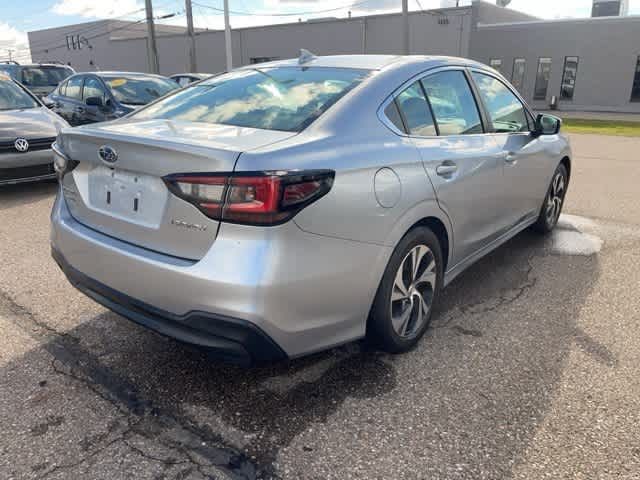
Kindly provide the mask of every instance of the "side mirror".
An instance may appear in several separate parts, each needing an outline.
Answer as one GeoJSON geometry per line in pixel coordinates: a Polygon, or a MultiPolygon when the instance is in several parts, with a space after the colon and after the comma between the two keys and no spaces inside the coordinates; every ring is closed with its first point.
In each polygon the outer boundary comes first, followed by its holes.
{"type": "Polygon", "coordinates": [[[52,109],[55,105],[55,103],[48,97],[43,97],[41,100],[45,107],[52,109]]]}
{"type": "Polygon", "coordinates": [[[101,107],[104,105],[103,100],[101,97],[87,97],[85,101],[86,105],[91,106],[101,107]]]}
{"type": "Polygon", "coordinates": [[[554,135],[559,133],[562,123],[561,119],[552,115],[544,114],[538,114],[535,124],[535,129],[533,133],[537,136],[544,135],[554,135]]]}

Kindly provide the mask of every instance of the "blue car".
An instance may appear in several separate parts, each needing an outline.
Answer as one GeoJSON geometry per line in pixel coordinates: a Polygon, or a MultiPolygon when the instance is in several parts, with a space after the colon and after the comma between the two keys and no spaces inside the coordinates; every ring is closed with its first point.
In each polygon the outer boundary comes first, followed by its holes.
{"type": "Polygon", "coordinates": [[[92,72],[73,75],[61,84],[43,100],[46,105],[74,126],[111,120],[121,117],[181,87],[176,82],[163,76],[140,73],[118,72],[92,72]]]}

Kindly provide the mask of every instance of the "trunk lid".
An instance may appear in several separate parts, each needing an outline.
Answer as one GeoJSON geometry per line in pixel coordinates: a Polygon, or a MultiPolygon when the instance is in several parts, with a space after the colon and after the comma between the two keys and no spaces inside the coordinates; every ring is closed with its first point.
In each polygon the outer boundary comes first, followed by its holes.
{"type": "Polygon", "coordinates": [[[171,194],[161,178],[172,173],[211,172],[232,172],[240,153],[290,138],[294,133],[209,124],[161,120],[135,121],[131,120],[65,130],[61,139],[61,147],[72,159],[81,163],[64,179],[63,192],[72,215],[80,222],[91,228],[124,241],[165,254],[196,260],[202,258],[215,240],[219,222],[208,218],[193,205],[171,194]]]}

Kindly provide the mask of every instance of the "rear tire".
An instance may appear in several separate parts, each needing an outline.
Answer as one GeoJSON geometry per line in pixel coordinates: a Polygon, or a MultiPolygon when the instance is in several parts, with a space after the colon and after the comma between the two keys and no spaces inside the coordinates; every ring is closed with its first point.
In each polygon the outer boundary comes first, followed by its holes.
{"type": "Polygon", "coordinates": [[[568,184],[568,175],[566,167],[561,163],[555,171],[546,195],[537,220],[533,227],[538,232],[544,234],[550,233],[556,227],[563,206],[568,184]]]}
{"type": "Polygon", "coordinates": [[[415,346],[428,328],[434,307],[439,298],[443,282],[443,264],[441,246],[435,234],[427,227],[417,227],[407,233],[398,244],[390,259],[378,289],[370,315],[367,336],[380,348],[391,353],[406,352],[415,346]]]}

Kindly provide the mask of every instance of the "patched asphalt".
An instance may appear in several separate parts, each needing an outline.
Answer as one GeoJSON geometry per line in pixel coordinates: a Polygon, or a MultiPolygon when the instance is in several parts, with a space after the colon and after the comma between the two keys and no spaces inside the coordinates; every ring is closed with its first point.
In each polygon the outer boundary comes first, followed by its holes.
{"type": "Polygon", "coordinates": [[[382,354],[357,343],[295,361],[246,370],[213,362],[200,352],[142,329],[101,307],[71,288],[49,255],[48,217],[56,187],[53,183],[0,188],[0,478],[5,479],[412,479],[640,479],[640,460],[640,182],[639,139],[573,135],[575,156],[570,189],[560,227],[547,238],[525,231],[461,275],[447,288],[428,334],[414,351],[398,356],[382,354]]]}

